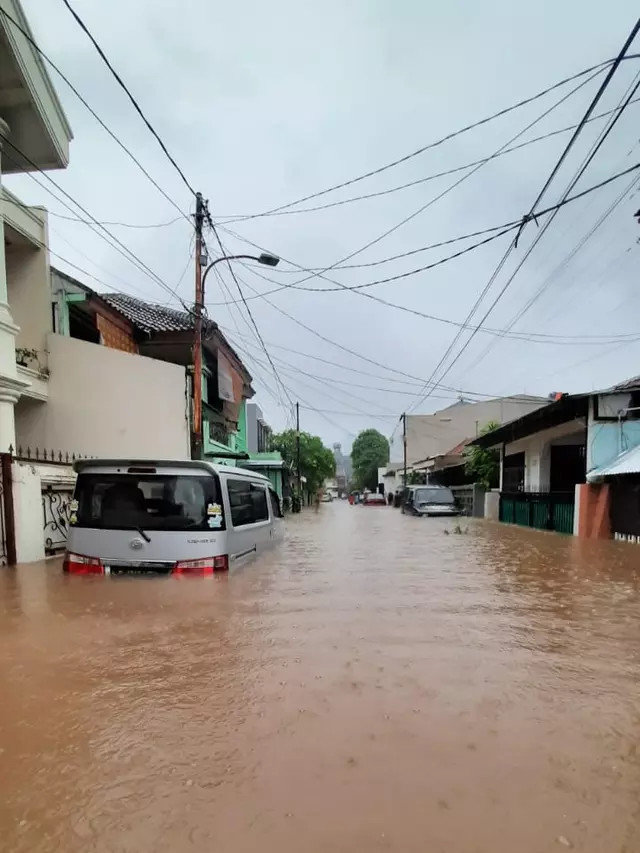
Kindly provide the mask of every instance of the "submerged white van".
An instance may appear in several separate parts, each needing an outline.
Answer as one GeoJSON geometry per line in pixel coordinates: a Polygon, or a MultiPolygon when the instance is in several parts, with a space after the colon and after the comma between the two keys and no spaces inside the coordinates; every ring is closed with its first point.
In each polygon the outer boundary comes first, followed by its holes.
{"type": "Polygon", "coordinates": [[[70,511],[69,535],[63,569],[69,574],[93,574],[154,573],[204,576],[238,566],[282,538],[283,524],[280,500],[266,477],[245,469],[197,461],[105,460],[81,460],[74,465],[78,476],[70,511]]]}

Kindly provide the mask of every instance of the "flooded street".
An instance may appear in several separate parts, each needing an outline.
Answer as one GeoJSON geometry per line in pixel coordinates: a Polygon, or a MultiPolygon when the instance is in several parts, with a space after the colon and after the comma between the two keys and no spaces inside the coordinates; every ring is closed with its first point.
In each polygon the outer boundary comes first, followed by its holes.
{"type": "Polygon", "coordinates": [[[360,508],[338,502],[288,520],[288,539],[277,552],[228,576],[185,580],[62,576],[59,561],[0,572],[0,848],[4,851],[115,851],[126,853],[197,851],[300,853],[380,850],[401,853],[541,853],[566,849],[606,853],[640,851],[640,547],[610,542],[587,543],[568,537],[470,521],[467,534],[455,535],[452,520],[410,518],[388,508],[360,508]]]}

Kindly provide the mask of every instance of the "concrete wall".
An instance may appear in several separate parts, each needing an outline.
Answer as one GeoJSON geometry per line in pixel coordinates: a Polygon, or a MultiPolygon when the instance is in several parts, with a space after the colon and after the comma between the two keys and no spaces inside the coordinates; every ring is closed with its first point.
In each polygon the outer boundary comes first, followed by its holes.
{"type": "Polygon", "coordinates": [[[97,456],[133,456],[143,458],[189,458],[189,439],[185,393],[185,368],[179,366],[50,333],[48,341],[50,375],[48,403],[21,402],[16,408],[16,439],[21,446],[97,456]]]}
{"type": "MultiPolygon", "coordinates": [[[[499,398],[478,403],[457,403],[430,415],[408,415],[406,419],[407,443],[407,461],[409,465],[433,456],[444,455],[462,441],[477,436],[484,426],[492,421],[502,424],[515,419],[547,404],[547,400],[535,397],[527,398],[520,397],[499,398]]],[[[398,462],[402,460],[403,452],[402,444],[403,432],[401,426],[396,432],[391,451],[391,461],[398,462]]]]}
{"type": "Polygon", "coordinates": [[[544,492],[549,490],[550,484],[550,449],[552,445],[574,445],[584,443],[585,428],[580,421],[573,421],[537,433],[507,445],[505,449],[505,455],[525,452],[525,491],[544,492]]]}
{"type": "Polygon", "coordinates": [[[594,420],[594,402],[591,398],[589,408],[589,439],[587,445],[587,471],[606,465],[622,452],[630,449],[640,444],[640,420],[622,418],[618,420],[616,416],[618,411],[626,409],[630,404],[631,394],[617,394],[615,395],[599,395],[598,411],[601,416],[604,412],[613,420],[594,420]]]}
{"type": "Polygon", "coordinates": [[[40,560],[44,557],[43,515],[41,489],[41,478],[35,467],[27,464],[14,463],[12,467],[14,511],[15,519],[16,555],[18,563],[40,560]]]}
{"type": "Polygon", "coordinates": [[[246,439],[247,451],[250,453],[258,453],[258,418],[262,418],[262,412],[257,403],[247,402],[245,407],[246,417],[246,439]]]}
{"type": "Polygon", "coordinates": [[[499,510],[500,494],[498,490],[491,490],[493,491],[486,492],[484,496],[484,517],[489,520],[498,521],[499,519],[499,510]]]}
{"type": "Polygon", "coordinates": [[[47,252],[32,246],[7,247],[6,262],[8,299],[14,321],[21,328],[16,337],[16,348],[38,349],[40,367],[47,367],[46,337],[52,330],[52,313],[49,283],[49,269],[47,252]]]}

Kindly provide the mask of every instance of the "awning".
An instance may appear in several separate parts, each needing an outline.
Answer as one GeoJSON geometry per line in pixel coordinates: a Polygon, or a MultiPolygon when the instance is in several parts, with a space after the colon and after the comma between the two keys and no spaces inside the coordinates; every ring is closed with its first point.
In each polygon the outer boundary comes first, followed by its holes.
{"type": "Polygon", "coordinates": [[[640,473],[640,445],[620,454],[611,462],[607,465],[594,469],[586,474],[587,483],[598,482],[607,477],[627,475],[640,473]]]}

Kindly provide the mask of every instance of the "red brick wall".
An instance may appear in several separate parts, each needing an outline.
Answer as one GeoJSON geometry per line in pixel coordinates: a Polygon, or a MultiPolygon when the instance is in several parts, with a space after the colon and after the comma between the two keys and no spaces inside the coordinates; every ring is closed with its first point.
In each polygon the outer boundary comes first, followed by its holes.
{"type": "Polygon", "coordinates": [[[101,335],[103,345],[115,349],[135,354],[139,352],[138,346],[131,334],[122,327],[101,314],[96,314],[96,326],[101,335]]]}

